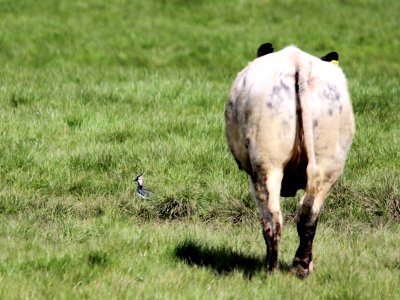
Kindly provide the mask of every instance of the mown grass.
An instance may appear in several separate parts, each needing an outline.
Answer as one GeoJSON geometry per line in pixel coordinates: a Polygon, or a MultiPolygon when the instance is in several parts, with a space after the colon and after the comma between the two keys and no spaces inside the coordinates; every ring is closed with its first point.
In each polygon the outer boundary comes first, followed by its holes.
{"type": "Polygon", "coordinates": [[[400,213],[399,70],[398,1],[332,1],[322,4],[317,1],[122,1],[4,1],[0,2],[0,64],[0,220],[0,298],[209,298],[248,298],[252,297],[361,299],[366,298],[399,298],[395,284],[399,274],[398,242],[400,213]],[[298,198],[282,200],[285,224],[282,252],[283,272],[269,276],[262,269],[264,246],[257,224],[257,212],[248,190],[246,176],[238,171],[227,149],[224,134],[223,114],[226,98],[235,75],[253,57],[259,44],[268,40],[278,49],[292,43],[317,56],[335,50],[340,53],[342,66],[348,78],[357,124],[357,133],[343,176],[327,200],[316,239],[316,273],[302,283],[287,273],[297,242],[293,221],[297,208],[298,198]],[[145,185],[154,191],[154,197],[145,203],[136,197],[133,179],[145,170],[145,185]]]}

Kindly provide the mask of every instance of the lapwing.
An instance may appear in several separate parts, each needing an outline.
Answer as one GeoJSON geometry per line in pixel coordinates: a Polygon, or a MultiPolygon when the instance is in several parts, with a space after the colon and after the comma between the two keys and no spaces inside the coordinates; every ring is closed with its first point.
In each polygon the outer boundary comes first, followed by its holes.
{"type": "Polygon", "coordinates": [[[143,177],[144,172],[135,178],[134,181],[136,181],[138,185],[137,186],[137,195],[142,199],[147,199],[151,196],[151,192],[148,190],[144,188],[144,175],[143,177]]]}

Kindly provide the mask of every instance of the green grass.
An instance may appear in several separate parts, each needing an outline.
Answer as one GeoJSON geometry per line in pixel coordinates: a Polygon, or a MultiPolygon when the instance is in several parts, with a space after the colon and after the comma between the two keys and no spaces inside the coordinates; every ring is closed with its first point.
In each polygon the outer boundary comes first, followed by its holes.
{"type": "Polygon", "coordinates": [[[147,223],[139,224],[112,216],[99,218],[90,222],[70,218],[52,223],[18,219],[7,223],[8,238],[2,237],[1,242],[6,242],[1,255],[2,288],[0,295],[5,298],[116,298],[139,299],[236,298],[263,298],[284,299],[295,296],[302,299],[318,298],[345,299],[386,298],[397,299],[400,295],[397,288],[400,265],[398,227],[371,229],[363,225],[343,227],[340,232],[322,224],[318,230],[314,252],[316,267],[315,273],[304,281],[299,280],[288,272],[292,256],[296,248],[296,231],[290,226],[284,229],[281,251],[282,272],[267,274],[264,270],[264,242],[257,225],[208,224],[175,222],[169,223],[147,223]],[[21,252],[14,253],[17,244],[21,252]]]}
{"type": "Polygon", "coordinates": [[[398,80],[400,73],[398,14],[400,3],[394,0],[336,1],[209,1],[122,1],[0,1],[0,174],[0,298],[183,298],[260,298],[399,299],[396,286],[400,273],[399,245],[400,195],[400,108],[398,80]],[[254,58],[258,45],[268,40],[277,50],[291,43],[317,56],[336,50],[340,53],[340,63],[347,75],[356,118],[357,132],[344,174],[327,200],[317,232],[315,247],[316,272],[303,283],[286,272],[298,243],[293,222],[299,196],[282,200],[285,222],[281,253],[282,271],[268,276],[262,268],[264,245],[257,223],[257,213],[249,192],[245,174],[239,172],[226,146],[223,119],[225,101],[235,74],[254,58]],[[155,194],[150,201],[143,202],[136,197],[133,179],[145,170],[145,183],[155,194]]]}

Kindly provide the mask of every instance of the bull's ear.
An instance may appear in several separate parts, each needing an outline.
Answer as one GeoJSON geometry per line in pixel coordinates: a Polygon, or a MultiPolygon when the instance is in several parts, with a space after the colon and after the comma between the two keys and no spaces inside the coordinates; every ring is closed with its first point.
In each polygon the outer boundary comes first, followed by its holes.
{"type": "Polygon", "coordinates": [[[337,65],[339,64],[339,54],[336,52],[331,52],[325,55],[326,56],[321,57],[321,60],[328,62],[330,62],[337,65]]]}
{"type": "Polygon", "coordinates": [[[260,45],[257,51],[257,57],[259,57],[272,53],[274,50],[271,43],[265,43],[261,45],[260,45]]]}

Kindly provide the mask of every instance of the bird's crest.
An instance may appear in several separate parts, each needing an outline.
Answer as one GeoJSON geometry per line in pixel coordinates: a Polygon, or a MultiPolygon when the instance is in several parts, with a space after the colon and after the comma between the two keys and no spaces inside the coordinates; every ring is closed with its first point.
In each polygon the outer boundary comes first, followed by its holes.
{"type": "Polygon", "coordinates": [[[135,178],[134,181],[138,181],[140,178],[141,177],[143,176],[144,172],[143,172],[135,178]]]}

